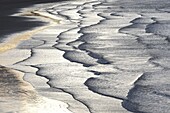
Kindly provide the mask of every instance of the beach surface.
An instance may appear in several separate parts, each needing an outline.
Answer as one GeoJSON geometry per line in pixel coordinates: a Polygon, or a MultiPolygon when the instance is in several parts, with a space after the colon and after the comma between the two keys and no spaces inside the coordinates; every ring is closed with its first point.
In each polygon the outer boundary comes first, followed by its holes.
{"type": "MultiPolygon", "coordinates": [[[[5,38],[0,45],[0,82],[1,86],[0,91],[0,113],[169,113],[170,111],[170,83],[170,53],[169,49],[170,35],[170,0],[160,0],[138,0],[134,1],[128,0],[74,0],[70,1],[60,1],[45,3],[38,3],[25,7],[20,8],[17,12],[13,12],[11,18],[24,18],[34,25],[19,32],[16,30],[14,34],[3,35],[5,38]],[[39,24],[33,24],[37,22],[39,24]]],[[[23,27],[17,26],[21,29],[23,27]]]]}

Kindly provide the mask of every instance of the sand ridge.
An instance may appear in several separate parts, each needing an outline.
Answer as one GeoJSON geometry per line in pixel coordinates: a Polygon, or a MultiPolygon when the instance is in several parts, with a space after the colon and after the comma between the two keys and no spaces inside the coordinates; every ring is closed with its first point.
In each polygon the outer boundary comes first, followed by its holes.
{"type": "Polygon", "coordinates": [[[52,15],[52,17],[50,14],[38,11],[32,11],[28,12],[25,12],[21,13],[18,15],[16,16],[25,16],[30,17],[39,18],[45,22],[48,22],[48,24],[44,26],[35,28],[35,29],[30,30],[19,33],[16,33],[11,36],[8,36],[11,38],[5,41],[5,42],[0,44],[0,53],[3,52],[5,52],[11,49],[12,49],[16,48],[18,44],[22,41],[30,39],[31,37],[32,36],[41,31],[48,28],[49,27],[59,23],[59,20],[52,15]]]}
{"type": "MultiPolygon", "coordinates": [[[[5,103],[0,106],[1,108],[0,112],[9,112],[30,113],[48,113],[46,112],[55,113],[71,113],[70,111],[66,109],[68,105],[60,101],[59,101],[52,99],[47,98],[37,93],[34,86],[33,87],[31,83],[29,83],[23,79],[26,75],[25,71],[21,71],[22,67],[19,69],[13,67],[14,63],[15,63],[21,59],[25,58],[27,56],[26,52],[30,53],[27,50],[23,52],[23,51],[18,49],[18,53],[16,47],[21,43],[26,40],[28,40],[34,35],[44,30],[57,24],[59,24],[59,20],[55,18],[55,19],[48,14],[48,16],[46,16],[45,12],[32,11],[28,14],[29,13],[22,13],[17,16],[25,16],[37,18],[44,21],[49,23],[47,25],[30,30],[19,33],[14,34],[11,36],[10,34],[10,38],[0,45],[0,51],[1,61],[0,59],[1,65],[7,66],[5,67],[1,67],[0,69],[1,73],[1,77],[0,81],[1,81],[3,87],[0,88],[4,89],[1,92],[1,97],[2,95],[1,101],[5,101],[3,102],[5,103]],[[11,106],[10,110],[5,108],[9,108],[6,106],[11,106]],[[16,56],[14,55],[20,55],[21,52],[21,56],[14,57],[16,56]],[[7,84],[4,86],[2,82],[6,82],[4,84],[7,84]],[[13,57],[11,59],[11,63],[9,57],[13,57]],[[15,105],[10,105],[12,104],[16,104],[15,105]],[[5,91],[8,90],[7,92],[5,91]]],[[[30,72],[30,73],[34,72],[35,74],[34,69],[26,69],[31,71],[30,72]]],[[[43,79],[39,79],[43,81],[41,82],[47,81],[43,79]]],[[[42,85],[44,86],[42,87],[48,87],[46,86],[42,85]]]]}
{"type": "MultiPolygon", "coordinates": [[[[167,113],[169,110],[169,68],[169,58],[170,54],[169,49],[169,14],[166,6],[162,1],[159,5],[157,0],[137,1],[117,0],[97,0],[89,1],[87,0],[83,1],[66,1],[54,4],[54,5],[47,8],[44,6],[45,11],[57,18],[61,18],[60,24],[57,24],[41,31],[34,35],[28,40],[22,41],[16,48],[4,53],[0,55],[1,58],[8,59],[8,61],[2,63],[6,66],[24,72],[25,74],[24,78],[31,84],[39,94],[54,100],[61,101],[68,104],[68,105],[62,109],[77,113],[123,113],[142,112],[167,113]],[[10,55],[16,56],[11,59],[10,55]]],[[[162,0],[167,4],[168,0],[162,0]]]]}

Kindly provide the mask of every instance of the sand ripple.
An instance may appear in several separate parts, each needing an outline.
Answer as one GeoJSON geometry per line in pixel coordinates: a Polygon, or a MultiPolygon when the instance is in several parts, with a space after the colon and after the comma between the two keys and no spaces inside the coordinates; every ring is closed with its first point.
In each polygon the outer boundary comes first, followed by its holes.
{"type": "Polygon", "coordinates": [[[169,0],[164,0],[159,4],[157,4],[158,0],[140,1],[131,1],[123,0],[119,1],[113,0],[91,0],[93,1],[84,0],[82,1],[68,1],[56,3],[49,7],[43,7],[44,11],[49,13],[53,17],[60,19],[60,23],[49,27],[32,36],[30,40],[23,41],[12,51],[2,54],[0,57],[4,58],[10,55],[19,50],[23,51],[18,54],[19,58],[11,59],[12,63],[3,62],[4,65],[15,69],[25,73],[25,79],[33,85],[39,94],[51,99],[63,101],[69,105],[68,109],[72,112],[77,113],[129,113],[133,112],[138,113],[168,113],[169,109],[169,67],[169,58],[170,54],[169,49],[169,11],[165,4],[169,4],[169,0]]]}

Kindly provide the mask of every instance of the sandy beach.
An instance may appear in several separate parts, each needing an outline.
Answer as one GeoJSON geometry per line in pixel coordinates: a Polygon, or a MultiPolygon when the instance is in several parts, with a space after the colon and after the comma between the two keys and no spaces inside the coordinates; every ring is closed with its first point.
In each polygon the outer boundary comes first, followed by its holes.
{"type": "MultiPolygon", "coordinates": [[[[60,1],[38,1],[21,0],[14,2],[13,8],[16,10],[7,10],[0,16],[4,18],[1,22],[9,22],[8,24],[3,23],[0,29],[1,42],[0,45],[0,82],[1,86],[0,90],[0,113],[170,113],[170,93],[169,89],[170,77],[170,54],[169,47],[170,27],[169,23],[170,19],[170,2],[167,0],[146,0],[142,1],[138,0],[134,1],[128,0],[82,0],[60,1]]],[[[2,0],[0,3],[6,9],[4,5],[11,1],[2,0]]]]}

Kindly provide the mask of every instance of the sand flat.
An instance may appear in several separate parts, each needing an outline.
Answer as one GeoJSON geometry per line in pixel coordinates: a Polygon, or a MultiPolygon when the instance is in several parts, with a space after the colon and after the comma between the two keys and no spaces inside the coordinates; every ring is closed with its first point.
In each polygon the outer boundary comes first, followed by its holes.
{"type": "MultiPolygon", "coordinates": [[[[15,41],[15,48],[0,54],[1,62],[2,65],[24,73],[24,80],[33,86],[38,98],[45,104],[41,105],[34,102],[30,104],[37,107],[36,108],[25,104],[30,110],[23,108],[18,112],[25,113],[33,113],[37,110],[40,112],[45,112],[43,108],[47,106],[47,111],[58,113],[68,112],[79,113],[130,113],[134,112],[161,113],[168,113],[170,108],[169,107],[169,54],[169,15],[168,8],[169,2],[168,0],[164,0],[159,4],[160,1],[156,0],[133,1],[121,0],[83,0],[81,1],[63,1],[54,3],[50,3],[50,5],[44,4],[35,5],[37,12],[43,12],[45,21],[48,18],[51,22],[55,19],[60,19],[59,23],[57,24],[52,23],[52,25],[45,28],[28,36],[30,38],[26,40],[15,41]]],[[[6,109],[2,106],[5,111],[6,109]]]]}

